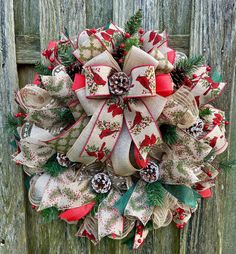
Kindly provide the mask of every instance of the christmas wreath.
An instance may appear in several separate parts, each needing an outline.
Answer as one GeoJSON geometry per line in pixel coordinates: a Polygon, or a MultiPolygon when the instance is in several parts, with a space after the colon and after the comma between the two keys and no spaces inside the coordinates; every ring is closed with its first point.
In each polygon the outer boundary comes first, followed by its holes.
{"type": "Polygon", "coordinates": [[[166,32],[145,31],[141,28],[142,14],[139,10],[126,24],[124,29],[112,23],[97,29],[86,29],[77,36],[70,37],[66,29],[61,35],[59,41],[50,41],[46,50],[42,52],[44,61],[36,64],[36,74],[33,84],[28,84],[17,92],[14,98],[22,110],[9,118],[8,128],[13,131],[17,152],[12,156],[15,162],[22,165],[29,179],[29,199],[34,209],[48,221],[59,218],[71,223],[80,223],[77,236],[86,237],[96,244],[104,237],[123,240],[131,249],[136,249],[144,242],[149,230],[167,226],[173,220],[178,228],[182,229],[197,208],[198,200],[212,196],[211,188],[222,166],[227,164],[214,161],[215,157],[226,149],[228,144],[225,135],[225,127],[228,123],[225,118],[225,113],[209,104],[220,95],[225,86],[220,75],[215,71],[210,78],[211,68],[205,64],[202,56],[189,57],[168,47],[168,37],[166,32]]]}

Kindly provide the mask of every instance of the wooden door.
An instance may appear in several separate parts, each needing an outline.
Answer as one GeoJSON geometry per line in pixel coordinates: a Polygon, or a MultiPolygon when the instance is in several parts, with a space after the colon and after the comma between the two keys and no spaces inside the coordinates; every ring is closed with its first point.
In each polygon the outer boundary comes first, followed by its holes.
{"type": "MultiPolygon", "coordinates": [[[[117,25],[122,25],[137,9],[142,8],[144,15],[144,29],[156,28],[160,30],[166,28],[170,36],[170,46],[191,55],[198,54],[203,54],[211,66],[219,71],[228,83],[226,91],[215,104],[226,111],[231,124],[228,129],[230,143],[228,151],[224,153],[223,157],[236,158],[236,108],[235,92],[236,25],[236,5],[234,0],[106,0],[0,0],[1,33],[0,38],[0,87],[1,91],[0,104],[0,132],[1,136],[0,157],[0,238],[1,242],[0,253],[7,254],[13,253],[18,254],[48,254],[103,253],[124,254],[129,252],[119,241],[104,240],[97,246],[93,246],[85,239],[78,239],[74,236],[76,232],[76,226],[68,225],[61,221],[53,222],[47,225],[41,224],[37,214],[31,209],[24,186],[24,176],[20,167],[15,166],[11,161],[12,149],[8,145],[9,139],[3,127],[8,113],[14,111],[15,106],[13,102],[14,92],[17,88],[31,82],[34,75],[33,63],[40,58],[40,50],[44,49],[49,40],[56,38],[61,30],[66,27],[71,34],[76,34],[86,27],[97,27],[112,19],[117,25]]],[[[209,254],[221,253],[226,254],[235,253],[236,215],[235,211],[236,191],[236,170],[230,173],[221,175],[218,180],[214,189],[214,197],[210,200],[202,200],[198,210],[193,216],[191,220],[184,230],[179,231],[172,225],[149,234],[148,238],[142,249],[136,253],[155,253],[166,254],[170,253],[209,254]]]]}

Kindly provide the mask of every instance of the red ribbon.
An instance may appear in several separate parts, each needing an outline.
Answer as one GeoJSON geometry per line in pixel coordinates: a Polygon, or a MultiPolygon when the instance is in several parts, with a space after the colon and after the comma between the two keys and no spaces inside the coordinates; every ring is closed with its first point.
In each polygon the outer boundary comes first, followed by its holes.
{"type": "Polygon", "coordinates": [[[64,220],[68,222],[77,221],[84,217],[85,216],[91,211],[95,204],[95,202],[93,201],[89,203],[79,207],[74,208],[67,210],[59,215],[59,218],[64,220]]]}

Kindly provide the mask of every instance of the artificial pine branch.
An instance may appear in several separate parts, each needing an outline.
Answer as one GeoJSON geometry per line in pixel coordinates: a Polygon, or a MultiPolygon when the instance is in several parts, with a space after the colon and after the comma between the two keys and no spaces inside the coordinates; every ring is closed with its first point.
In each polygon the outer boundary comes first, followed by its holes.
{"type": "Polygon", "coordinates": [[[59,164],[56,157],[58,156],[54,155],[46,162],[47,163],[43,165],[42,168],[44,171],[45,172],[49,174],[54,177],[58,176],[60,173],[64,172],[67,168],[68,167],[64,167],[59,164]]]}
{"type": "Polygon", "coordinates": [[[141,45],[141,44],[138,38],[134,37],[133,37],[126,39],[124,43],[125,45],[125,50],[128,52],[132,46],[140,47],[141,45]]]}
{"type": "Polygon", "coordinates": [[[71,45],[65,44],[58,44],[58,56],[61,62],[64,66],[69,66],[75,63],[77,60],[72,53],[73,53],[73,47],[72,49],[71,45]]]}
{"type": "Polygon", "coordinates": [[[131,36],[138,32],[138,30],[141,26],[142,20],[142,12],[140,8],[127,22],[125,26],[125,32],[129,33],[131,36]]]}
{"type": "Polygon", "coordinates": [[[207,116],[212,114],[212,110],[211,112],[210,108],[205,108],[199,111],[199,117],[202,117],[207,116]]]}
{"type": "Polygon", "coordinates": [[[94,216],[95,216],[96,212],[97,214],[98,208],[99,206],[102,201],[106,198],[108,194],[106,193],[98,193],[94,199],[93,199],[95,202],[95,204],[91,212],[91,215],[94,216]]]}
{"type": "Polygon", "coordinates": [[[228,161],[227,160],[225,161],[221,161],[219,164],[220,169],[221,169],[227,172],[231,171],[233,168],[234,167],[236,166],[236,160],[232,160],[228,161]]]}
{"type": "Polygon", "coordinates": [[[75,121],[73,115],[70,110],[69,108],[61,108],[58,113],[60,118],[62,122],[69,123],[71,123],[75,121]]]}
{"type": "Polygon", "coordinates": [[[36,70],[37,74],[42,75],[51,75],[52,73],[52,71],[48,69],[48,67],[42,63],[40,62],[36,62],[35,67],[35,72],[36,70]]]}
{"type": "Polygon", "coordinates": [[[147,195],[147,204],[150,206],[162,206],[162,205],[164,201],[165,193],[165,189],[163,188],[161,183],[157,181],[157,182],[152,183],[148,183],[145,187],[145,188],[147,195]]]}
{"type": "Polygon", "coordinates": [[[7,117],[7,120],[5,124],[5,129],[8,133],[9,135],[14,136],[18,138],[19,138],[19,133],[18,135],[17,126],[18,128],[21,124],[21,123],[20,119],[13,116],[14,115],[9,114],[7,117]]]}
{"type": "Polygon", "coordinates": [[[162,136],[164,142],[169,145],[172,145],[176,143],[178,139],[178,135],[176,131],[176,126],[167,124],[162,124],[160,127],[160,129],[162,136]]]}
{"type": "Polygon", "coordinates": [[[55,207],[49,207],[51,208],[47,208],[41,211],[40,214],[42,217],[44,223],[48,223],[52,221],[57,219],[59,215],[59,210],[55,207]]]}
{"type": "Polygon", "coordinates": [[[183,69],[186,75],[191,75],[198,67],[203,65],[204,63],[204,57],[202,56],[194,56],[186,59],[182,59],[176,63],[176,68],[180,68],[183,69]]]}

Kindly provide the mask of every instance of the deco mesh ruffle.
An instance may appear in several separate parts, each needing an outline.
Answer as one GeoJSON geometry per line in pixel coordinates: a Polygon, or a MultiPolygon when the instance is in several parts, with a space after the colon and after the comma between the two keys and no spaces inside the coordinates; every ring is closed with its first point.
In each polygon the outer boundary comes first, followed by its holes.
{"type": "Polygon", "coordinates": [[[178,228],[183,228],[197,207],[199,198],[207,198],[211,196],[211,189],[219,172],[218,165],[211,160],[226,149],[228,144],[225,135],[225,127],[228,123],[225,118],[225,113],[209,104],[220,95],[225,86],[219,75],[210,76],[211,68],[204,64],[203,57],[193,57],[187,58],[184,54],[169,48],[167,32],[147,31],[141,29],[141,13],[139,12],[129,20],[124,29],[112,23],[98,29],[86,29],[77,35],[70,38],[67,31],[62,34],[59,41],[50,41],[48,47],[43,52],[44,62],[36,65],[37,72],[33,84],[28,84],[16,93],[16,100],[22,111],[14,116],[18,122],[16,134],[17,152],[12,156],[15,162],[22,165],[30,179],[29,198],[35,210],[41,214],[45,211],[56,211],[56,216],[68,222],[75,222],[81,221],[77,236],[89,238],[95,245],[104,237],[126,241],[133,250],[139,248],[152,228],[156,229],[167,226],[174,220],[178,228]]]}

